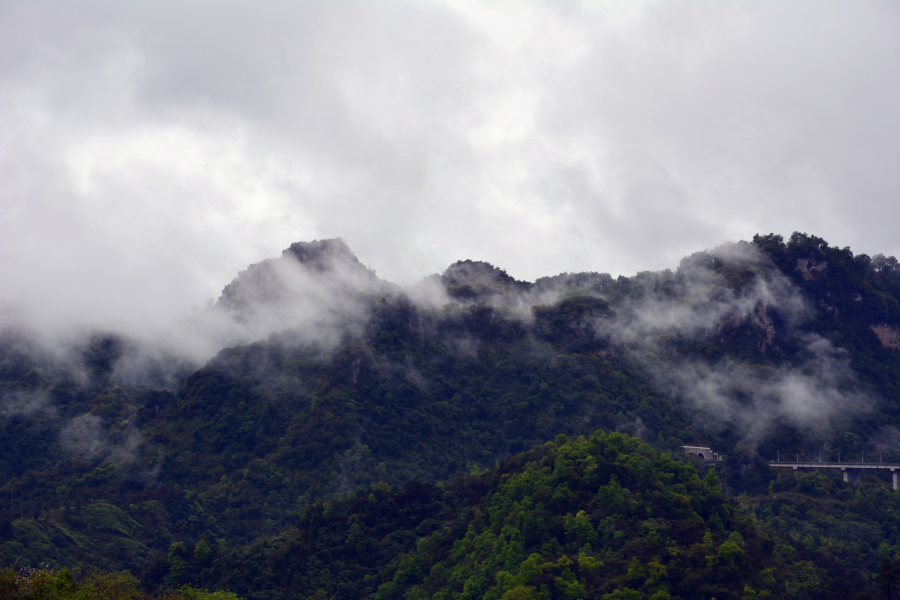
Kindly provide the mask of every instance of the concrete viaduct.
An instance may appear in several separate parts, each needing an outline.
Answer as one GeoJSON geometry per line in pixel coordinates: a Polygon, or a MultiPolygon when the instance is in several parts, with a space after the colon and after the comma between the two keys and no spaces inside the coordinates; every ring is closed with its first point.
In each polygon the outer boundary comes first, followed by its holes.
{"type": "MultiPolygon", "coordinates": [[[[771,468],[796,470],[819,469],[838,469],[842,471],[843,481],[859,485],[861,472],[869,469],[886,470],[892,473],[893,490],[897,491],[900,487],[900,463],[864,462],[826,462],[804,461],[778,461],[767,462],[771,468]]],[[[687,446],[683,446],[685,453],[712,463],[723,461],[725,457],[712,451],[710,447],[696,446],[687,446]]]]}
{"type": "Polygon", "coordinates": [[[844,481],[856,484],[859,483],[862,470],[873,469],[887,470],[892,473],[893,490],[900,490],[900,463],[833,462],[818,462],[772,461],[767,464],[773,468],[798,470],[803,469],[841,469],[844,481]]]}

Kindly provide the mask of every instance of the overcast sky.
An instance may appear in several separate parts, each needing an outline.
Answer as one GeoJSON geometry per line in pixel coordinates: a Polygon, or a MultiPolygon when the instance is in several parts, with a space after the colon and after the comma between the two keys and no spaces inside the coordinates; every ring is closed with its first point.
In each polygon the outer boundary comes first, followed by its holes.
{"type": "Polygon", "coordinates": [[[0,2],[0,299],[48,319],[158,318],[207,301],[248,264],[276,255],[294,241],[342,236],[363,262],[390,280],[407,285],[464,257],[490,261],[520,279],[583,269],[622,274],[673,267],[686,254],[760,233],[805,231],[860,253],[900,253],[900,2],[879,2],[425,2],[0,2]]]}

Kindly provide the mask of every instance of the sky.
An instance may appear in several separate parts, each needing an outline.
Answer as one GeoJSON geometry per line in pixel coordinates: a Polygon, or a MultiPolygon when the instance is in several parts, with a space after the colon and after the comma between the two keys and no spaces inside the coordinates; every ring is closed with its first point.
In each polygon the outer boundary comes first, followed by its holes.
{"type": "Polygon", "coordinates": [[[626,275],[676,266],[682,256],[760,233],[803,231],[858,253],[900,255],[900,2],[510,2],[501,1],[37,2],[0,1],[0,307],[49,322],[155,321],[201,306],[251,263],[279,255],[291,242],[340,237],[381,277],[406,286],[461,259],[487,260],[520,279],[587,270],[626,275]]]}

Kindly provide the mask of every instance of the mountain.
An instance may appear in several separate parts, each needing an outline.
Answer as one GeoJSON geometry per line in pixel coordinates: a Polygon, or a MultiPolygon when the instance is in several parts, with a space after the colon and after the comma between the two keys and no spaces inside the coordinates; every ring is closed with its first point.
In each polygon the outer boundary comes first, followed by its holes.
{"type": "Polygon", "coordinates": [[[378,279],[340,239],[301,243],[240,273],[203,317],[229,345],[198,367],[115,334],[101,333],[63,344],[8,327],[0,336],[0,562],[132,570],[154,589],[193,583],[233,589],[249,597],[315,596],[357,597],[361,590],[384,597],[457,597],[459,576],[475,577],[470,592],[513,598],[617,594],[730,598],[769,590],[778,597],[798,597],[841,585],[867,594],[887,578],[900,551],[900,504],[884,475],[866,474],[859,488],[843,483],[835,473],[777,474],[764,462],[789,453],[809,458],[861,455],[900,462],[900,266],[893,257],[858,255],[803,233],[785,239],[772,234],[690,255],[673,270],[614,278],[602,273],[563,274],[524,283],[489,263],[464,260],[408,289],[378,279]],[[490,516],[505,477],[538,477],[549,498],[589,490],[592,500],[520,508],[523,520],[533,513],[537,533],[495,570],[483,573],[452,549],[500,537],[504,528],[490,516]],[[636,499],[636,514],[611,513],[596,495],[613,480],[590,478],[577,463],[571,479],[528,469],[564,447],[617,463],[598,449],[620,433],[616,443],[661,465],[640,476],[609,468],[636,499]],[[733,543],[744,555],[740,577],[721,582],[710,573],[722,544],[733,543]],[[584,569],[578,563],[583,544],[570,548],[564,524],[582,510],[593,531],[584,569]],[[365,516],[366,560],[326,549],[350,544],[352,526],[365,516]],[[728,458],[714,468],[683,455],[682,444],[709,445],[728,458]],[[328,536],[308,524],[326,506],[337,515],[328,536]],[[314,565],[288,582],[277,572],[292,560],[314,565]],[[697,517],[679,516],[669,504],[684,495],[697,517]],[[225,576],[250,564],[264,565],[253,578],[225,576]],[[665,567],[667,583],[651,581],[652,563],[665,567]],[[519,577],[527,559],[545,576],[519,577]],[[517,584],[507,589],[494,586],[503,571],[517,584]],[[369,578],[363,588],[340,586],[361,575],[369,578]],[[624,532],[637,546],[619,545],[615,531],[624,532]],[[440,548],[420,555],[440,530],[440,548]],[[458,579],[429,575],[438,566],[458,579]]]}
{"type": "Polygon", "coordinates": [[[330,239],[310,242],[298,242],[285,249],[280,259],[269,259],[250,266],[225,287],[214,306],[223,310],[240,311],[261,307],[270,309],[274,306],[296,303],[323,286],[339,286],[344,294],[370,287],[377,287],[379,280],[373,271],[362,265],[342,239],[330,239]]]}
{"type": "MultiPolygon", "coordinates": [[[[191,559],[187,565],[202,580],[252,597],[419,598],[584,598],[755,597],[759,593],[783,597],[792,587],[801,589],[810,583],[810,574],[793,569],[774,552],[785,542],[775,532],[759,527],[726,497],[713,469],[700,478],[693,465],[673,460],[626,434],[597,432],[571,440],[561,434],[556,440],[505,460],[485,474],[464,476],[443,487],[413,481],[399,489],[375,488],[367,493],[352,493],[312,505],[289,533],[238,549],[224,550],[202,563],[191,559]]],[[[848,594],[865,580],[830,576],[822,569],[813,569],[812,578],[821,577],[820,583],[848,594]]],[[[819,558],[811,551],[801,558],[819,558]]]]}

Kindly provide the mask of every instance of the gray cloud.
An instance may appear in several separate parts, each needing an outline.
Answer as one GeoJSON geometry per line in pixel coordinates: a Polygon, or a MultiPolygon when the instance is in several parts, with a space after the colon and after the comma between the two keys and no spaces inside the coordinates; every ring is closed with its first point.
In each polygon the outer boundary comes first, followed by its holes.
{"type": "Polygon", "coordinates": [[[299,240],[341,236],[382,278],[409,284],[461,258],[488,259],[522,280],[564,271],[632,272],[666,267],[688,252],[759,233],[807,231],[862,252],[900,254],[892,224],[900,219],[900,78],[900,8],[894,3],[448,3],[195,3],[3,3],[0,7],[0,295],[7,311],[24,310],[46,328],[97,325],[129,331],[150,330],[215,296],[237,271],[299,240]]]}

